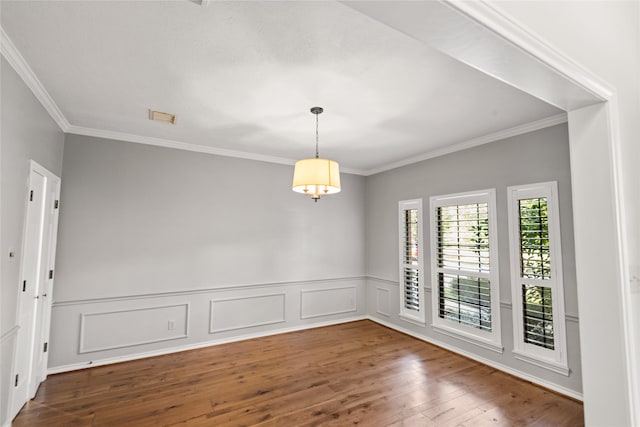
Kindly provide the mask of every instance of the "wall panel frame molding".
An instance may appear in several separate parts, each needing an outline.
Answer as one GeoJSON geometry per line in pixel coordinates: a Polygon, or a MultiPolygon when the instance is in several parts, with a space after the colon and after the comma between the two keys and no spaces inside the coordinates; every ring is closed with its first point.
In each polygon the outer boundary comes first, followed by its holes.
{"type": "Polygon", "coordinates": [[[89,313],[81,313],[80,321],[79,354],[116,349],[184,338],[189,337],[189,303],[182,304],[156,306],[89,313]]]}
{"type": "Polygon", "coordinates": [[[380,314],[387,317],[390,317],[390,309],[389,290],[381,287],[376,287],[376,313],[380,314]]]}
{"type": "Polygon", "coordinates": [[[357,291],[356,286],[348,286],[346,287],[341,287],[313,290],[302,290],[300,293],[300,319],[306,319],[353,312],[357,311],[357,291]]]}
{"type": "Polygon", "coordinates": [[[275,294],[255,295],[217,299],[210,300],[210,311],[209,334],[214,333],[274,324],[286,322],[286,293],[273,293],[275,294]]]}

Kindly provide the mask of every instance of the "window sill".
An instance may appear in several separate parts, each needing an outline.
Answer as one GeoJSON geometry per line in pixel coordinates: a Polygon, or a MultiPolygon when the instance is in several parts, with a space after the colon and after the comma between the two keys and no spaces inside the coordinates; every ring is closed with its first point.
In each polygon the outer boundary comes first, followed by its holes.
{"type": "Polygon", "coordinates": [[[439,325],[432,325],[433,329],[438,332],[451,337],[473,344],[478,346],[501,354],[504,352],[504,348],[499,344],[494,343],[488,341],[481,338],[473,337],[469,335],[461,333],[457,330],[449,328],[439,325]]]}
{"type": "Polygon", "coordinates": [[[570,370],[566,365],[555,362],[544,360],[530,355],[517,350],[513,350],[513,354],[516,359],[535,365],[554,372],[561,374],[565,376],[569,376],[570,370]]]}

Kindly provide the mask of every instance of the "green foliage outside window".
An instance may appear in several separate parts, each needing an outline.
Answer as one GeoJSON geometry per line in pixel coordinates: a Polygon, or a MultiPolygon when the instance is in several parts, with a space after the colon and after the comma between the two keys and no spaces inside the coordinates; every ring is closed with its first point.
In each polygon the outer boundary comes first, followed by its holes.
{"type": "Polygon", "coordinates": [[[520,199],[520,250],[521,255],[520,264],[522,277],[537,279],[549,279],[551,274],[550,267],[549,234],[548,213],[547,198],[520,199]]]}
{"type": "MultiPolygon", "coordinates": [[[[521,277],[529,279],[546,280],[551,279],[551,270],[549,236],[548,207],[546,198],[532,198],[519,200],[520,220],[520,261],[521,277]]],[[[554,349],[554,339],[552,305],[552,293],[549,287],[522,284],[524,328],[524,338],[525,342],[551,349],[554,349]]]]}

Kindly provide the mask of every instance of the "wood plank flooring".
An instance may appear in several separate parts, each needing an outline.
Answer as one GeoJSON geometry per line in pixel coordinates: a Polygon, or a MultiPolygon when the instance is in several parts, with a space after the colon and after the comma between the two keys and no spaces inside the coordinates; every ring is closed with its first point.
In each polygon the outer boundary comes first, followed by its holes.
{"type": "Polygon", "coordinates": [[[513,426],[584,426],[582,404],[448,351],[365,320],[361,321],[256,339],[50,376],[41,386],[35,399],[26,404],[12,426],[304,426],[479,426],[490,425],[513,426]]]}

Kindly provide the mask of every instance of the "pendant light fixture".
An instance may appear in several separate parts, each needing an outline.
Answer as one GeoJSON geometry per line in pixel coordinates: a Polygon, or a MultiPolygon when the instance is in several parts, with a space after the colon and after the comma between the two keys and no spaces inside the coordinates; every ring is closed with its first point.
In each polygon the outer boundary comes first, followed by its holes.
{"type": "Polygon", "coordinates": [[[315,158],[309,158],[300,160],[295,163],[292,191],[308,195],[316,202],[322,195],[333,194],[337,193],[341,191],[340,184],[339,166],[336,161],[325,159],[319,157],[318,140],[318,115],[323,112],[323,108],[319,107],[313,107],[309,110],[316,116],[316,153],[315,158]]]}

